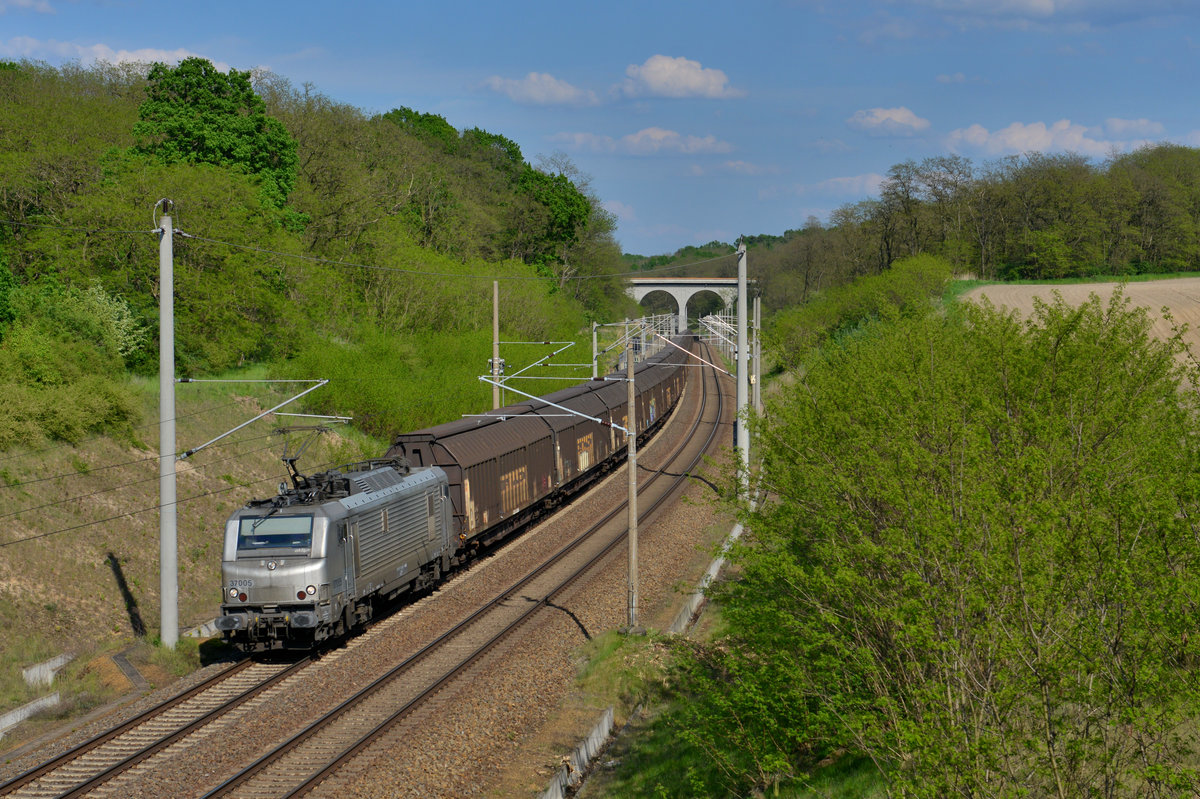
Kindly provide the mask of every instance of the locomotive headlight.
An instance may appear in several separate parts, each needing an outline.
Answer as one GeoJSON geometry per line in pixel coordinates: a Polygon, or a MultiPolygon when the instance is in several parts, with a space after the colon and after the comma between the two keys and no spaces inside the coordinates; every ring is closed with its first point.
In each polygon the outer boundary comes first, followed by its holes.
{"type": "Polygon", "coordinates": [[[309,596],[315,595],[317,588],[313,585],[308,585],[305,590],[309,596]]]}
{"type": "Polygon", "coordinates": [[[232,587],[228,589],[228,595],[232,598],[236,598],[239,592],[236,587],[232,587]]]}

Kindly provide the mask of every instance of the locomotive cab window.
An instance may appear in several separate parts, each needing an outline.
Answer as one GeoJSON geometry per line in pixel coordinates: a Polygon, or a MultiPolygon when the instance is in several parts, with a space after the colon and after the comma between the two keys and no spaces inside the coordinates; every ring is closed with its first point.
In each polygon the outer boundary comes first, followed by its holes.
{"type": "Polygon", "coordinates": [[[278,549],[307,550],[311,549],[313,518],[310,514],[305,516],[274,516],[240,519],[238,539],[238,551],[248,551],[270,549],[278,549]]]}

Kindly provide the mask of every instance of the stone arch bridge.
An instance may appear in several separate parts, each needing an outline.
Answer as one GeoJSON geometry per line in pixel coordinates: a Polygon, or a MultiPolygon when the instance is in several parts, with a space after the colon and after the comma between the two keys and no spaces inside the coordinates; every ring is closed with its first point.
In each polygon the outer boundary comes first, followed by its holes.
{"type": "Polygon", "coordinates": [[[666,277],[642,278],[627,279],[626,293],[640,303],[647,295],[655,291],[665,291],[676,300],[678,309],[675,332],[683,332],[687,326],[687,306],[692,297],[699,293],[707,291],[717,294],[727,306],[733,305],[737,297],[737,278],[705,277],[666,277]]]}

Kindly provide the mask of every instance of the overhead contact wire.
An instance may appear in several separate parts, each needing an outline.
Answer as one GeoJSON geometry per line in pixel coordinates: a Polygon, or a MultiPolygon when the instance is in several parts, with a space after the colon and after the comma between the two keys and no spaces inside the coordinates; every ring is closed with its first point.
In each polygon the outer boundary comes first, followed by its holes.
{"type": "MultiPolygon", "coordinates": [[[[190,418],[238,404],[236,401],[229,402],[174,417],[174,420],[190,418]]],[[[87,443],[111,436],[99,434],[81,440],[75,444],[65,442],[60,445],[49,446],[32,454],[38,454],[60,448],[62,446],[76,446],[83,443],[87,443]]],[[[131,430],[140,430],[150,428],[157,428],[161,422],[157,421],[135,426],[131,430]]],[[[6,462],[20,458],[28,457],[24,452],[20,454],[13,454],[4,458],[0,458],[0,463],[6,462]]],[[[9,484],[9,486],[24,485],[25,483],[9,484]]],[[[0,484],[0,489],[6,486],[0,484]]]]}
{"type": "MultiPolygon", "coordinates": [[[[158,474],[153,476],[79,495],[69,497],[40,505],[0,514],[0,519],[24,514],[35,510],[39,510],[97,496],[102,494],[120,490],[161,479],[158,474]]],[[[273,445],[267,446],[218,459],[205,464],[200,464],[200,468],[207,468],[230,460],[234,460],[265,451],[271,449],[273,445]]]]}
{"type": "MultiPolygon", "coordinates": [[[[162,459],[161,454],[140,459],[94,467],[89,467],[84,471],[77,471],[53,475],[20,482],[8,483],[0,488],[12,488],[30,485],[53,480],[84,476],[97,472],[150,462],[156,462],[162,459]]],[[[241,439],[220,446],[225,446],[229,444],[247,443],[269,437],[272,433],[265,435],[241,439]]]]}

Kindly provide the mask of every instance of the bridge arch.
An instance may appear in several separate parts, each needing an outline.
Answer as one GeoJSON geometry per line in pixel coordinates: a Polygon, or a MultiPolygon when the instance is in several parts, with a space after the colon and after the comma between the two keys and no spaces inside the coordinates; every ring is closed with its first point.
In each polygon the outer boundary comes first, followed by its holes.
{"type": "Polygon", "coordinates": [[[640,303],[648,294],[657,291],[666,292],[676,300],[678,311],[675,333],[686,331],[688,304],[694,296],[703,292],[711,292],[717,294],[728,306],[733,304],[737,296],[737,278],[700,278],[672,277],[670,278],[630,278],[626,290],[627,294],[640,303]]]}

